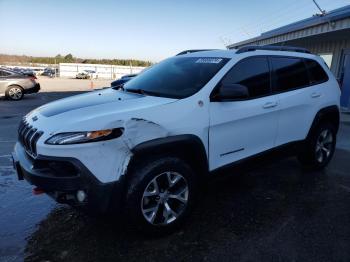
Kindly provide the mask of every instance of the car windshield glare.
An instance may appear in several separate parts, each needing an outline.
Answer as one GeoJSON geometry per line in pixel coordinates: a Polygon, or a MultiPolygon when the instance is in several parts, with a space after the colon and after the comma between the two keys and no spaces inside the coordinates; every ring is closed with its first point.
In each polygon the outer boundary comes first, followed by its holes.
{"type": "Polygon", "coordinates": [[[177,57],[169,58],[145,71],[128,82],[124,84],[124,89],[127,91],[144,91],[143,94],[173,98],[183,98],[188,97],[194,94],[204,87],[215,74],[226,64],[229,59],[225,58],[211,57],[183,57],[179,56],[177,57]]]}

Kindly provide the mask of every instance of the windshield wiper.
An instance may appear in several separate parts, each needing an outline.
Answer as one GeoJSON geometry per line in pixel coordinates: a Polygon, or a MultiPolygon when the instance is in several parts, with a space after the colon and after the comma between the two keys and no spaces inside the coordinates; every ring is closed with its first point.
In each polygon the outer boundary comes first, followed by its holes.
{"type": "Polygon", "coordinates": [[[157,92],[141,89],[140,88],[136,89],[129,88],[127,89],[123,89],[123,91],[128,92],[140,94],[145,95],[155,96],[158,97],[171,98],[168,94],[164,94],[164,93],[157,92]]]}
{"type": "Polygon", "coordinates": [[[123,84],[115,85],[117,86],[112,86],[112,89],[119,90],[125,91],[124,90],[124,82],[123,84]]]}
{"type": "Polygon", "coordinates": [[[157,96],[161,96],[160,95],[159,93],[146,90],[142,89],[124,89],[124,91],[134,93],[145,95],[157,96]]]}

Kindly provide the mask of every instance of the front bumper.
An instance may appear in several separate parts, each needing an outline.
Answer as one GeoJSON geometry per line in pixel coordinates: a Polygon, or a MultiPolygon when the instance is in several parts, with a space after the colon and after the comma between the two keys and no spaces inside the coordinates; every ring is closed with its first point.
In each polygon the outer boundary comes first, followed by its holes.
{"type": "Polygon", "coordinates": [[[12,155],[14,168],[16,169],[19,180],[27,180],[30,184],[34,185],[55,199],[58,203],[66,203],[75,206],[85,206],[100,213],[107,211],[110,207],[119,208],[121,205],[124,186],[124,175],[118,181],[107,183],[102,183],[96,179],[94,175],[78,160],[73,158],[55,157],[38,155],[36,160],[29,156],[21,144],[17,142],[12,155]],[[83,201],[79,201],[76,196],[78,191],[84,191],[87,197],[83,201]]]}
{"type": "Polygon", "coordinates": [[[40,84],[38,83],[37,83],[32,87],[24,90],[25,94],[30,94],[39,92],[40,88],[40,84]]]}

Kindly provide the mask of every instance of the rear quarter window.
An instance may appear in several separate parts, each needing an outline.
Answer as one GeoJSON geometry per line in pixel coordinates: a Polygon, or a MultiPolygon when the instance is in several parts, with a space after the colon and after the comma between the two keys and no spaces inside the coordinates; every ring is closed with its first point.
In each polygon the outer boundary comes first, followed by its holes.
{"type": "Polygon", "coordinates": [[[309,72],[310,82],[311,85],[322,83],[328,81],[328,79],[329,79],[327,74],[317,61],[310,59],[305,59],[305,61],[307,68],[309,72]]]}

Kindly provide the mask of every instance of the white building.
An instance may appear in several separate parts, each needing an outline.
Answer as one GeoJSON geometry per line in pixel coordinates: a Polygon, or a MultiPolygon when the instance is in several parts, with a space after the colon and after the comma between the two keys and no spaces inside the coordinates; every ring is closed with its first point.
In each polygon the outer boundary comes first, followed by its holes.
{"type": "Polygon", "coordinates": [[[59,63],[59,73],[60,77],[65,77],[74,78],[76,75],[84,70],[92,70],[96,72],[97,78],[110,79],[117,79],[124,75],[129,74],[134,74],[138,73],[146,67],[140,67],[124,66],[116,65],[94,64],[72,63],[59,63]]]}

